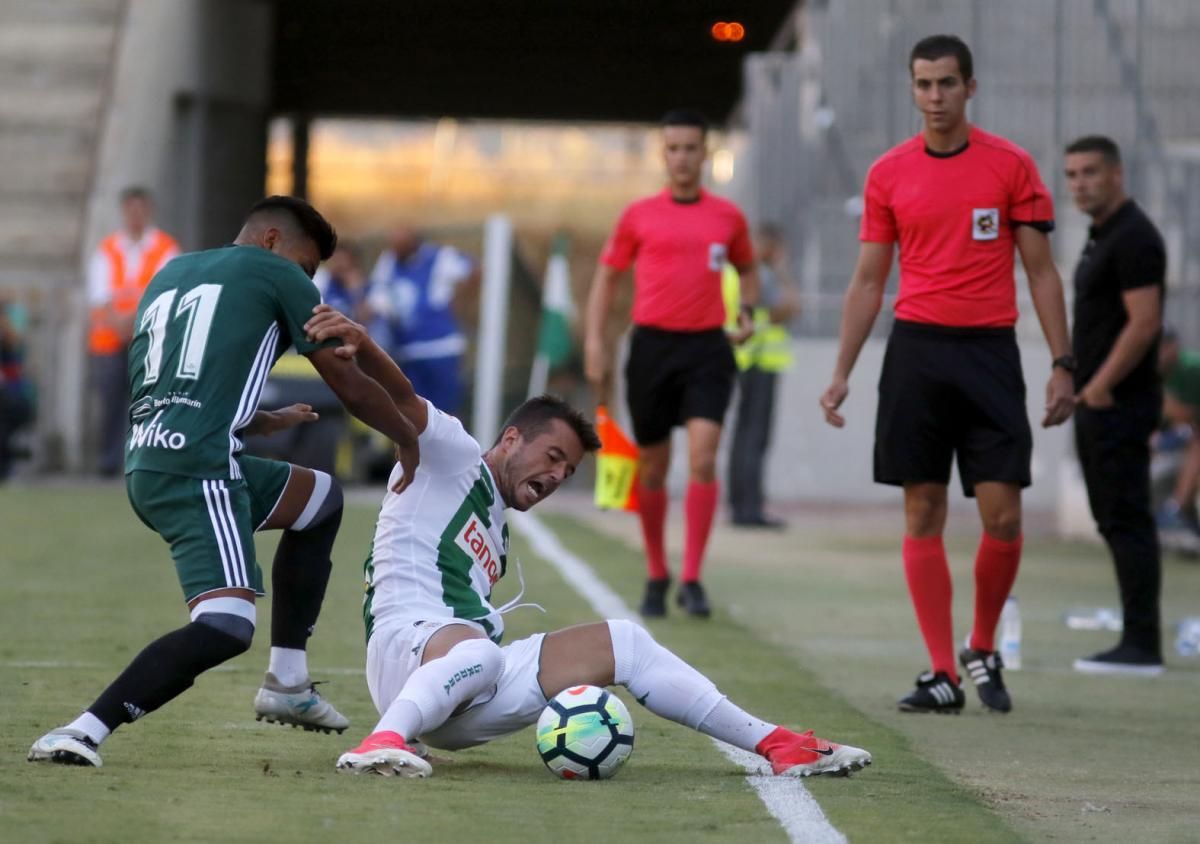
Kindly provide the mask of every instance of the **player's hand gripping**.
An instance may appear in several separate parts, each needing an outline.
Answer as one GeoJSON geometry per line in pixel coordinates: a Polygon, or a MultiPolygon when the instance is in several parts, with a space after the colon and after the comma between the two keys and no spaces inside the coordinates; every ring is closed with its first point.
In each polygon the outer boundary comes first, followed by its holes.
{"type": "Polygon", "coordinates": [[[297,403],[292,405],[272,411],[259,411],[255,416],[255,433],[265,435],[276,433],[303,424],[317,421],[320,417],[309,404],[297,403]]]}
{"type": "Polygon", "coordinates": [[[1046,386],[1046,398],[1045,415],[1042,422],[1042,427],[1052,427],[1063,423],[1069,419],[1073,412],[1075,405],[1074,387],[1071,373],[1061,368],[1055,367],[1046,386]]]}
{"type": "Polygon", "coordinates": [[[242,430],[245,435],[270,435],[305,423],[318,421],[319,415],[313,411],[310,405],[297,403],[290,406],[273,411],[257,410],[252,418],[251,422],[242,430]]]}
{"type": "Polygon", "coordinates": [[[849,389],[847,380],[836,376],[819,400],[827,423],[836,428],[842,428],[845,423],[844,417],[837,412],[840,406],[848,395],[849,389]]]}
{"type": "Polygon", "coordinates": [[[321,342],[332,337],[342,340],[342,345],[333,351],[336,355],[345,359],[353,358],[358,351],[369,339],[369,334],[363,326],[347,317],[327,304],[320,304],[313,309],[314,316],[305,323],[304,329],[310,342],[321,342]]]}

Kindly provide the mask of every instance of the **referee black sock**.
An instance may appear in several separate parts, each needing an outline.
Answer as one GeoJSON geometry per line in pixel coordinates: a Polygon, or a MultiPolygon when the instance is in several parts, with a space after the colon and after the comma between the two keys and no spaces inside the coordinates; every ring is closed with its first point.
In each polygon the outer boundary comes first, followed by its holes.
{"type": "Polygon", "coordinates": [[[111,730],[124,723],[129,723],[159,708],[189,688],[200,674],[246,651],[250,643],[205,624],[193,622],[160,638],[148,645],[87,709],[111,730]]]}
{"type": "Polygon", "coordinates": [[[342,509],[339,505],[319,523],[301,531],[283,531],[272,565],[272,598],[271,647],[304,650],[319,616],[332,566],[330,554],[342,519],[342,509]]]}

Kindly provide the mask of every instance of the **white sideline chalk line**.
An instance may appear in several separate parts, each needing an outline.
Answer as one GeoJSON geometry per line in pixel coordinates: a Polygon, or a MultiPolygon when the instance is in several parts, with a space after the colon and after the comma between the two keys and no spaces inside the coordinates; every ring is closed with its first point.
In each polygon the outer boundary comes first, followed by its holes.
{"type": "MultiPolygon", "coordinates": [[[[746,780],[754,789],[772,816],[778,820],[792,842],[815,842],[819,844],[846,844],[846,837],[833,827],[817,802],[797,778],[771,775],[765,761],[756,755],[712,738],[715,746],[729,759],[744,768],[748,773],[746,780]]],[[[564,578],[592,607],[601,617],[629,619],[641,623],[640,619],[588,564],[565,547],[555,534],[533,515],[527,512],[509,511],[509,522],[528,539],[536,553],[559,571],[564,578]]]]}

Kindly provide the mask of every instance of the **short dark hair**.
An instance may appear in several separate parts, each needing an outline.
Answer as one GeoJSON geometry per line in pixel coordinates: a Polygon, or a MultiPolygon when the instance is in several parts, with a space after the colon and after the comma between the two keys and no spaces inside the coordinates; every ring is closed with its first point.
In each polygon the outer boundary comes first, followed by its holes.
{"type": "Polygon", "coordinates": [[[600,448],[601,443],[593,425],[584,415],[561,398],[548,394],[544,394],[527,400],[512,412],[502,425],[502,431],[510,427],[515,427],[526,441],[530,441],[546,431],[554,419],[559,419],[566,423],[577,435],[586,452],[594,452],[600,448]]]}
{"type": "Polygon", "coordinates": [[[127,201],[134,199],[152,202],[152,193],[148,188],[138,185],[132,185],[122,189],[119,194],[119,200],[122,204],[127,201]]]}
{"type": "Polygon", "coordinates": [[[282,195],[273,195],[260,200],[250,209],[246,216],[247,221],[261,214],[282,212],[291,217],[305,236],[312,240],[318,248],[321,260],[326,260],[331,256],[337,245],[338,238],[333,226],[307,201],[299,197],[282,195]]]}
{"type": "Polygon", "coordinates": [[[1065,154],[1094,152],[1100,153],[1109,164],[1116,165],[1121,165],[1121,155],[1119,147],[1111,138],[1101,135],[1087,135],[1076,139],[1065,147],[1065,154]]]}
{"type": "Polygon", "coordinates": [[[702,135],[706,135],[709,128],[709,122],[705,115],[698,110],[685,108],[677,108],[669,111],[662,117],[661,126],[664,128],[672,126],[687,126],[697,128],[701,130],[702,135]]]}
{"type": "Polygon", "coordinates": [[[973,58],[968,45],[958,36],[950,34],[939,34],[926,37],[917,42],[910,53],[909,64],[910,75],[917,59],[932,61],[947,57],[955,57],[964,82],[973,78],[973,58]]]}

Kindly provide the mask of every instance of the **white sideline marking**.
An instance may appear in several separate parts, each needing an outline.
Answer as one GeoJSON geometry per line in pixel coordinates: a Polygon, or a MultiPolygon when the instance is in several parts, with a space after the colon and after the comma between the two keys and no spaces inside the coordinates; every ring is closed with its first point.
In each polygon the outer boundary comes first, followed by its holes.
{"type": "MultiPolygon", "coordinates": [[[[848,839],[833,827],[818,804],[798,778],[772,776],[764,760],[756,755],[712,738],[713,743],[724,755],[747,771],[746,781],[753,787],[771,815],[779,821],[792,842],[816,842],[820,844],[844,844],[848,839]]],[[[588,564],[565,547],[555,534],[529,512],[509,511],[509,521],[531,544],[536,553],[559,571],[601,617],[630,619],[640,623],[640,619],[588,564]]]]}

